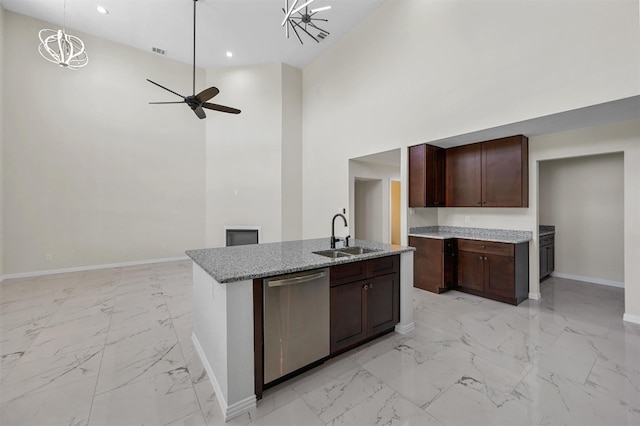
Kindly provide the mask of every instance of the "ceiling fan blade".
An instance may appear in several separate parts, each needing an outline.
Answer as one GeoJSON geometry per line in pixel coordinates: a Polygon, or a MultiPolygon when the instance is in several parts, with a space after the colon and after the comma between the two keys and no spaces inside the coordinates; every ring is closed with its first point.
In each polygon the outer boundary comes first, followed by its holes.
{"type": "Polygon", "coordinates": [[[182,104],[186,102],[184,101],[177,101],[173,102],[149,102],[149,104],[182,104]]]}
{"type": "Polygon", "coordinates": [[[198,116],[198,118],[202,119],[206,118],[206,115],[202,107],[199,106],[194,109],[193,108],[194,113],[198,116]]]}
{"type": "Polygon", "coordinates": [[[178,93],[171,90],[149,79],[146,80],[153,84],[180,97],[184,99],[184,96],[179,94],[178,93]]]}
{"type": "Polygon", "coordinates": [[[199,94],[195,95],[199,102],[205,102],[211,99],[217,95],[219,94],[219,89],[215,87],[211,87],[202,91],[199,94]]]}
{"type": "Polygon", "coordinates": [[[241,113],[241,110],[234,108],[217,104],[215,104],[206,102],[202,104],[202,107],[205,108],[222,112],[237,114],[241,113]]]}

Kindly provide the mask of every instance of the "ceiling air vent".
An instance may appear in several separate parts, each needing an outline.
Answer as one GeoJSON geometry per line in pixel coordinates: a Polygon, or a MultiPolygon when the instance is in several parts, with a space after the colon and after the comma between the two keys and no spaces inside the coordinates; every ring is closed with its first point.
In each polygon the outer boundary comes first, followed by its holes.
{"type": "Polygon", "coordinates": [[[162,55],[166,55],[166,51],[163,49],[156,47],[152,47],[152,51],[155,53],[162,55]]]}

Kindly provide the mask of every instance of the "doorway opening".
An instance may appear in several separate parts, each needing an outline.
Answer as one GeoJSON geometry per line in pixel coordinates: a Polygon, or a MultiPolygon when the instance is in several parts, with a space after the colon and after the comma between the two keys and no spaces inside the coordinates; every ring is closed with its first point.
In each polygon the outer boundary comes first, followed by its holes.
{"type": "Polygon", "coordinates": [[[397,234],[397,244],[400,244],[401,226],[401,194],[402,188],[396,187],[398,197],[397,202],[392,200],[393,187],[391,182],[395,181],[400,185],[401,177],[400,167],[401,159],[401,148],[351,159],[349,163],[349,175],[350,185],[349,204],[350,208],[349,221],[355,234],[354,238],[392,244],[392,234],[397,234]],[[397,207],[397,211],[391,211],[397,207]]]}
{"type": "Polygon", "coordinates": [[[401,181],[392,179],[390,184],[391,184],[390,192],[391,194],[390,198],[391,202],[390,211],[391,244],[397,245],[401,245],[401,181]]]}

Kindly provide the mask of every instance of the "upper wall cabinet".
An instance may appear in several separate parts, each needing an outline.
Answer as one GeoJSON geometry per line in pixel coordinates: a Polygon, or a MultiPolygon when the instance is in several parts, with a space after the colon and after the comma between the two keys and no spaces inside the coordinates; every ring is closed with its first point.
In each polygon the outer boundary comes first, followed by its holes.
{"type": "Polygon", "coordinates": [[[523,135],[519,135],[495,140],[452,148],[446,149],[446,205],[453,207],[528,207],[528,138],[523,135]]]}
{"type": "Polygon", "coordinates": [[[409,207],[445,207],[445,149],[425,144],[409,147],[409,207]]]}

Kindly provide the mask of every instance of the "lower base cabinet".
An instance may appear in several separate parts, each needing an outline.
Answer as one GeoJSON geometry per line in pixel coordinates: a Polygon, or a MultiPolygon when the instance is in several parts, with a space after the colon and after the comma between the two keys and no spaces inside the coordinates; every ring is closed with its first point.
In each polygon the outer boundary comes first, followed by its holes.
{"type": "Polygon", "coordinates": [[[331,326],[330,341],[332,355],[352,348],[376,336],[392,330],[399,321],[399,256],[394,256],[369,260],[359,275],[353,275],[353,264],[348,264],[331,268],[330,304],[331,308],[330,319],[331,326]],[[347,274],[352,281],[344,283],[347,274]]]}
{"type": "Polygon", "coordinates": [[[540,269],[539,274],[541,279],[545,278],[551,275],[554,270],[555,258],[555,234],[548,234],[540,237],[539,242],[539,257],[540,255],[539,263],[540,269]]]}
{"type": "Polygon", "coordinates": [[[528,258],[528,242],[516,244],[501,243],[458,239],[458,263],[457,268],[458,272],[457,289],[461,291],[504,302],[517,305],[528,298],[528,281],[529,277],[528,258]]]}
{"type": "Polygon", "coordinates": [[[450,289],[456,285],[456,263],[457,239],[438,239],[418,237],[409,237],[409,245],[416,248],[414,255],[414,287],[429,291],[436,293],[441,293],[450,289]]]}

